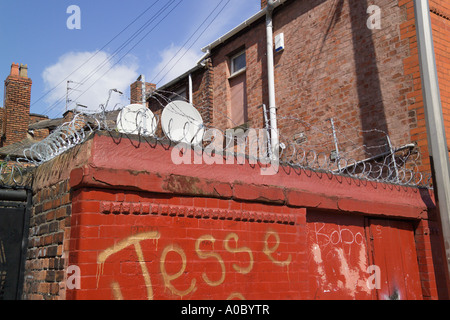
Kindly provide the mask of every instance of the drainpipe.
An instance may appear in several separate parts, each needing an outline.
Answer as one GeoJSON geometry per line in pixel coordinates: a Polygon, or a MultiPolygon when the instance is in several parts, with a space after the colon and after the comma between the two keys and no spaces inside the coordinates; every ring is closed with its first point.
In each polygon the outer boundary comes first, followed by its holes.
{"type": "Polygon", "coordinates": [[[272,17],[274,6],[274,0],[269,0],[267,4],[266,11],[266,28],[267,44],[268,82],[269,104],[269,109],[271,132],[271,139],[272,157],[276,160],[278,159],[279,151],[278,153],[279,143],[276,109],[274,71],[273,43],[273,24],[272,17]]]}
{"type": "Polygon", "coordinates": [[[416,23],[417,40],[419,51],[420,67],[424,100],[424,104],[430,153],[430,160],[432,168],[434,187],[437,203],[440,213],[448,270],[448,276],[450,272],[450,166],[444,122],[439,87],[435,57],[429,6],[428,1],[418,0],[414,0],[416,23]]]}
{"type": "Polygon", "coordinates": [[[193,104],[193,88],[192,79],[192,75],[190,72],[188,77],[189,87],[189,103],[192,104],[193,104]]]}

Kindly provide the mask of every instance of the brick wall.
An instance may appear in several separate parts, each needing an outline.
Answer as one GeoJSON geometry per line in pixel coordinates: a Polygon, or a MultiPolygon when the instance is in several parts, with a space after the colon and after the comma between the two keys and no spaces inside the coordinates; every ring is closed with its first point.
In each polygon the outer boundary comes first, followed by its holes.
{"type": "Polygon", "coordinates": [[[265,24],[261,20],[245,33],[231,39],[224,45],[214,49],[212,53],[212,65],[214,70],[213,79],[213,94],[214,100],[213,121],[214,127],[223,130],[238,125],[231,122],[231,94],[230,83],[228,79],[230,76],[230,58],[239,51],[245,48],[247,65],[245,70],[246,75],[248,122],[249,127],[260,128],[264,128],[264,120],[262,110],[257,108],[264,102],[267,104],[267,77],[266,66],[267,64],[265,52],[266,45],[265,38],[265,24]]]}
{"type": "MultiPolygon", "coordinates": [[[[416,253],[408,255],[417,271],[406,278],[418,280],[407,291],[401,286],[397,289],[402,298],[444,299],[448,297],[440,234],[434,215],[432,195],[429,191],[410,188],[393,188],[379,184],[362,184],[350,179],[344,183],[339,178],[282,170],[268,181],[257,173],[258,168],[248,164],[215,166],[201,165],[176,165],[170,161],[170,147],[150,144],[136,146],[128,141],[113,139],[108,135],[97,135],[83,153],[90,153],[89,162],[71,171],[70,180],[72,207],[70,238],[68,243],[67,264],[81,267],[81,289],[66,290],[66,299],[265,299],[386,299],[365,285],[370,275],[366,269],[374,260],[378,264],[388,246],[401,251],[407,244],[416,253]],[[407,236],[400,241],[389,241],[386,247],[377,247],[374,255],[367,255],[372,247],[368,230],[371,219],[388,223],[400,220],[411,227],[400,232],[407,236]]],[[[391,273],[383,269],[383,277],[391,273]]],[[[390,286],[396,281],[391,276],[390,286]]],[[[395,274],[403,278],[406,274],[395,274]]]]}
{"type": "Polygon", "coordinates": [[[447,141],[447,145],[450,151],[450,54],[449,50],[450,44],[450,4],[446,1],[441,1],[433,0],[430,1],[431,19],[433,34],[434,45],[440,90],[442,107],[444,116],[446,135],[447,141]]]}
{"type": "MultiPolygon", "coordinates": [[[[208,126],[212,125],[213,119],[213,93],[212,95],[213,70],[210,58],[205,61],[205,67],[197,69],[191,73],[192,83],[192,102],[199,112],[205,125],[208,126]]],[[[163,88],[163,90],[149,99],[148,104],[151,111],[160,119],[161,115],[163,109],[171,99],[179,99],[185,101],[189,101],[189,78],[187,76],[177,81],[172,85],[163,88]],[[185,92],[185,96],[177,97],[178,92],[185,92]]],[[[162,130],[158,127],[157,135],[162,135],[162,130]]]]}
{"type": "Polygon", "coordinates": [[[2,147],[22,140],[26,138],[29,122],[29,117],[32,81],[27,77],[27,67],[13,63],[11,67],[11,72],[5,81],[5,98],[3,112],[3,133],[2,147]]]}
{"type": "MultiPolygon", "coordinates": [[[[334,148],[329,117],[334,118],[341,150],[348,157],[361,158],[384,152],[387,140],[383,132],[388,133],[394,146],[401,146],[412,142],[416,143],[421,154],[418,164],[420,171],[430,171],[414,17],[413,1],[409,0],[392,1],[388,0],[376,2],[381,10],[381,29],[370,30],[367,26],[369,1],[317,1],[289,1],[274,11],[274,35],[283,32],[285,37],[285,50],[275,54],[275,74],[277,114],[282,140],[292,141],[299,134],[305,134],[306,142],[301,146],[330,153],[334,148]]],[[[264,128],[262,109],[257,108],[263,103],[268,104],[266,69],[264,17],[211,52],[214,71],[214,126],[223,129],[234,126],[230,121],[231,103],[229,78],[230,56],[237,50],[246,48],[247,66],[247,88],[249,126],[264,128]]],[[[431,1],[431,11],[438,69],[445,119],[448,119],[448,20],[448,3],[441,1],[431,1]]]]}
{"type": "Polygon", "coordinates": [[[64,240],[68,238],[70,228],[71,204],[69,189],[69,182],[66,180],[40,190],[33,195],[33,206],[31,214],[29,241],[27,255],[23,299],[36,300],[65,299],[66,259],[64,252],[64,240]]]}
{"type": "MultiPolygon", "coordinates": [[[[130,103],[133,104],[141,104],[142,102],[142,81],[137,81],[130,85],[130,103]]],[[[150,83],[146,82],[145,87],[146,93],[149,93],[151,90],[155,89],[155,85],[150,83]]]]}
{"type": "MultiPolygon", "coordinates": [[[[35,140],[39,140],[39,141],[44,139],[49,135],[50,131],[48,128],[44,128],[40,129],[36,129],[32,131],[34,132],[30,132],[35,140]]],[[[43,115],[35,114],[30,113],[30,125],[36,123],[40,121],[46,120],[49,118],[48,117],[43,115]]]]}
{"type": "Polygon", "coordinates": [[[34,173],[32,183],[33,193],[29,235],[25,267],[25,273],[23,299],[30,300],[65,299],[68,262],[72,202],[69,181],[70,171],[82,163],[86,163],[89,153],[85,148],[90,146],[90,139],[81,146],[75,147],[56,158],[38,167],[34,173]]]}
{"type": "Polygon", "coordinates": [[[445,250],[444,244],[440,236],[441,232],[441,226],[434,212],[429,220],[423,220],[418,223],[415,232],[415,237],[420,275],[423,289],[424,298],[428,299],[432,299],[437,296],[441,299],[449,299],[450,295],[448,290],[440,284],[448,280],[449,275],[445,268],[439,268],[439,265],[446,265],[445,257],[439,253],[445,250]]]}
{"type": "Polygon", "coordinates": [[[210,198],[160,196],[148,193],[127,192],[85,188],[74,192],[70,263],[80,266],[82,275],[82,290],[69,290],[67,299],[187,299],[217,299],[224,300],[228,298],[265,299],[297,299],[306,298],[306,270],[302,268],[305,254],[305,211],[300,209],[291,209],[270,205],[264,206],[210,198]],[[138,262],[146,261],[145,266],[138,262]]]}
{"type": "MultiPolygon", "coordinates": [[[[301,171],[297,172],[285,168],[272,177],[261,176],[258,167],[247,163],[240,165],[177,165],[171,161],[172,153],[170,146],[150,143],[136,145],[133,137],[119,139],[120,133],[97,133],[89,140],[38,168],[33,181],[33,206],[25,274],[24,299],[31,299],[253,299],[372,299],[383,298],[365,285],[370,275],[365,268],[373,262],[367,253],[371,246],[367,220],[396,221],[400,219],[414,227],[407,235],[414,241],[409,243],[417,252],[416,273],[407,279],[420,278],[408,292],[399,289],[402,297],[435,299],[448,297],[441,238],[435,215],[432,193],[427,190],[394,187],[381,184],[364,184],[359,181],[301,171]],[[80,289],[68,286],[68,266],[80,267],[80,289]]],[[[401,250],[406,243],[400,241],[389,241],[389,247],[401,250]]],[[[375,262],[381,253],[377,247],[375,262]]]]}

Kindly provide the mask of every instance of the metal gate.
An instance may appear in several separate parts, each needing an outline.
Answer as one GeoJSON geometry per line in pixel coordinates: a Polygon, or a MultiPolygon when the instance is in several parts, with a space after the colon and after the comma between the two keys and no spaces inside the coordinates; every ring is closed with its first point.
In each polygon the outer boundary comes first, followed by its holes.
{"type": "Polygon", "coordinates": [[[28,233],[31,202],[31,192],[27,190],[22,190],[0,189],[0,300],[20,300],[21,298],[24,280],[24,271],[28,238],[28,233]]]}

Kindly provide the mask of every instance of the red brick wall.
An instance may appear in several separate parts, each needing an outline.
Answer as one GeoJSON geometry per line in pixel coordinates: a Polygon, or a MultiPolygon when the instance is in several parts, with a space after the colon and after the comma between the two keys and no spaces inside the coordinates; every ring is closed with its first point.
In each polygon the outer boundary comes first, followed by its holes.
{"type": "MultiPolygon", "coordinates": [[[[130,85],[130,103],[133,104],[141,104],[142,102],[142,81],[137,81],[130,85]]],[[[146,88],[146,93],[155,88],[155,85],[150,83],[146,83],[145,90],[146,88]]]]}
{"type": "Polygon", "coordinates": [[[431,20],[433,31],[433,36],[436,59],[442,106],[444,116],[447,144],[450,150],[450,50],[449,52],[450,44],[450,4],[446,1],[430,0],[431,20]]]}
{"type": "Polygon", "coordinates": [[[47,120],[48,118],[48,116],[41,115],[35,114],[30,114],[30,119],[29,123],[30,125],[41,121],[43,120],[47,120]]]}
{"type": "Polygon", "coordinates": [[[214,49],[212,53],[212,63],[214,71],[213,90],[214,101],[213,120],[214,127],[224,130],[239,125],[231,123],[231,94],[230,83],[228,79],[230,75],[230,57],[245,47],[247,64],[246,75],[248,122],[249,126],[255,128],[263,128],[264,125],[262,109],[257,108],[265,101],[267,83],[267,76],[266,67],[267,63],[265,53],[265,25],[262,20],[256,24],[247,32],[230,40],[224,45],[214,49]]]}
{"type": "MultiPolygon", "coordinates": [[[[85,163],[89,153],[86,149],[76,147],[54,159],[41,165],[35,170],[32,180],[33,195],[28,244],[25,266],[25,275],[23,293],[23,299],[30,300],[64,300],[66,296],[66,286],[68,262],[72,201],[69,181],[70,171],[81,163],[85,163]]],[[[83,144],[84,148],[90,145],[90,140],[83,144]]]]}
{"type": "MultiPolygon", "coordinates": [[[[366,184],[361,181],[284,168],[273,176],[261,176],[258,167],[246,163],[242,165],[177,165],[171,161],[172,152],[170,147],[149,142],[138,146],[133,139],[118,139],[120,134],[108,133],[96,135],[80,146],[39,167],[33,181],[34,203],[26,268],[24,298],[29,299],[223,299],[326,299],[332,290],[334,299],[373,299],[380,298],[365,285],[370,275],[366,268],[372,263],[368,251],[371,246],[366,221],[373,218],[383,221],[403,220],[415,226],[409,234],[417,253],[417,266],[420,278],[419,297],[434,299],[448,297],[440,232],[435,220],[432,193],[428,190],[401,188],[375,183],[366,184]],[[71,265],[80,268],[80,288],[69,288],[68,269],[71,265]]],[[[389,247],[404,248],[402,242],[390,241],[389,247]]]]}
{"type": "Polygon", "coordinates": [[[297,299],[306,298],[306,271],[303,267],[305,259],[305,210],[270,205],[264,206],[210,198],[170,197],[142,193],[109,191],[94,189],[81,189],[74,193],[73,204],[70,263],[80,266],[82,277],[82,290],[69,290],[68,299],[197,299],[224,299],[231,298],[260,299],[297,299]]]}
{"type": "MultiPolygon", "coordinates": [[[[205,125],[210,126],[213,121],[213,96],[212,92],[213,88],[212,84],[213,82],[213,71],[210,59],[205,59],[205,67],[194,71],[191,75],[192,79],[192,103],[197,108],[201,115],[205,125]]],[[[162,110],[167,104],[172,95],[177,93],[180,90],[185,90],[187,96],[183,97],[185,101],[189,101],[189,80],[187,75],[185,78],[181,79],[172,85],[164,88],[161,92],[158,92],[159,95],[153,96],[148,100],[149,106],[153,113],[160,117],[162,110]]]]}
{"type": "MultiPolygon", "coordinates": [[[[371,246],[365,220],[375,218],[384,221],[402,219],[414,225],[415,242],[409,244],[416,248],[418,269],[421,283],[415,293],[424,298],[435,299],[444,297],[447,291],[442,253],[439,247],[439,232],[434,221],[432,201],[429,191],[358,183],[347,179],[344,189],[340,178],[281,171],[268,182],[249,165],[219,166],[195,165],[176,165],[170,162],[170,149],[149,144],[141,145],[138,149],[131,143],[124,141],[117,144],[108,136],[96,136],[90,147],[82,153],[90,153],[89,164],[73,170],[71,176],[72,210],[68,265],[79,265],[81,273],[81,289],[68,290],[66,297],[72,299],[222,299],[230,298],[263,299],[319,299],[331,297],[327,290],[333,288],[333,297],[341,299],[376,299],[377,295],[365,286],[370,274],[366,270],[371,262],[367,252],[371,246]],[[319,245],[322,256],[317,255],[319,245]],[[321,283],[326,275],[327,283],[321,283]]],[[[392,242],[390,246],[402,247],[401,242],[392,242]]],[[[414,239],[412,230],[409,238],[414,239]]]]}
{"type": "MultiPolygon", "coordinates": [[[[330,152],[334,147],[334,142],[329,133],[330,127],[329,118],[334,116],[341,135],[342,151],[359,158],[368,156],[360,153],[350,153],[351,149],[365,145],[369,147],[387,143],[384,134],[361,132],[374,129],[389,133],[395,147],[411,142],[409,130],[410,120],[408,107],[410,103],[409,95],[414,83],[412,78],[405,73],[402,60],[410,56],[409,42],[401,38],[400,24],[406,21],[406,9],[394,6],[390,0],[376,2],[382,11],[382,30],[369,30],[366,25],[369,16],[366,12],[369,3],[365,1],[317,1],[288,1],[274,12],[274,35],[283,32],[285,39],[285,50],[275,54],[275,77],[278,124],[283,138],[292,141],[294,134],[305,132],[308,138],[309,147],[330,152]]],[[[229,54],[245,46],[247,54],[247,90],[250,126],[263,128],[263,110],[256,108],[263,103],[268,104],[266,72],[266,37],[263,18],[260,22],[213,50],[214,82],[215,126],[222,128],[231,126],[224,116],[230,112],[229,67],[229,54]]],[[[366,148],[366,153],[381,153],[379,149],[366,148]]]]}

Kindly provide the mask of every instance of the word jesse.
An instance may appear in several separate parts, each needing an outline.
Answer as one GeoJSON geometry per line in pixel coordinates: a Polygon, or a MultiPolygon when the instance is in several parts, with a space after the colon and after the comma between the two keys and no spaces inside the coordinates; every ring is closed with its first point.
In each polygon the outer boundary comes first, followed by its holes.
{"type": "MultiPolygon", "coordinates": [[[[195,250],[196,258],[203,260],[207,263],[216,262],[221,272],[213,272],[209,274],[205,271],[200,274],[200,278],[194,277],[190,282],[186,281],[182,288],[174,282],[187,274],[186,269],[188,261],[185,249],[175,243],[168,244],[163,248],[159,257],[159,273],[162,278],[164,286],[171,294],[181,297],[194,293],[198,289],[199,281],[202,281],[212,288],[222,285],[225,281],[227,273],[225,262],[220,252],[225,253],[239,253],[248,256],[238,263],[231,263],[233,271],[242,274],[249,274],[253,269],[255,264],[254,253],[250,248],[239,244],[239,236],[235,233],[230,233],[223,239],[223,248],[213,248],[217,238],[210,234],[202,235],[195,240],[195,250]],[[174,271],[174,261],[167,262],[169,254],[177,265],[179,270],[174,271]],[[174,255],[179,257],[173,259],[174,255]]],[[[102,274],[105,262],[112,256],[133,245],[141,271],[144,281],[148,299],[153,300],[154,296],[152,278],[147,266],[142,247],[142,242],[146,240],[154,240],[146,243],[154,243],[162,237],[159,231],[151,231],[130,236],[102,252],[98,255],[97,263],[102,274]]],[[[268,229],[262,240],[262,253],[275,267],[288,267],[292,260],[291,254],[283,254],[277,251],[280,244],[280,238],[277,232],[268,229]],[[277,259],[281,255],[284,259],[277,259]]],[[[114,281],[110,285],[115,299],[122,300],[123,296],[118,282],[114,281]]],[[[246,299],[240,292],[232,292],[227,299],[246,299]]],[[[146,246],[145,253],[149,250],[146,246]]]]}

